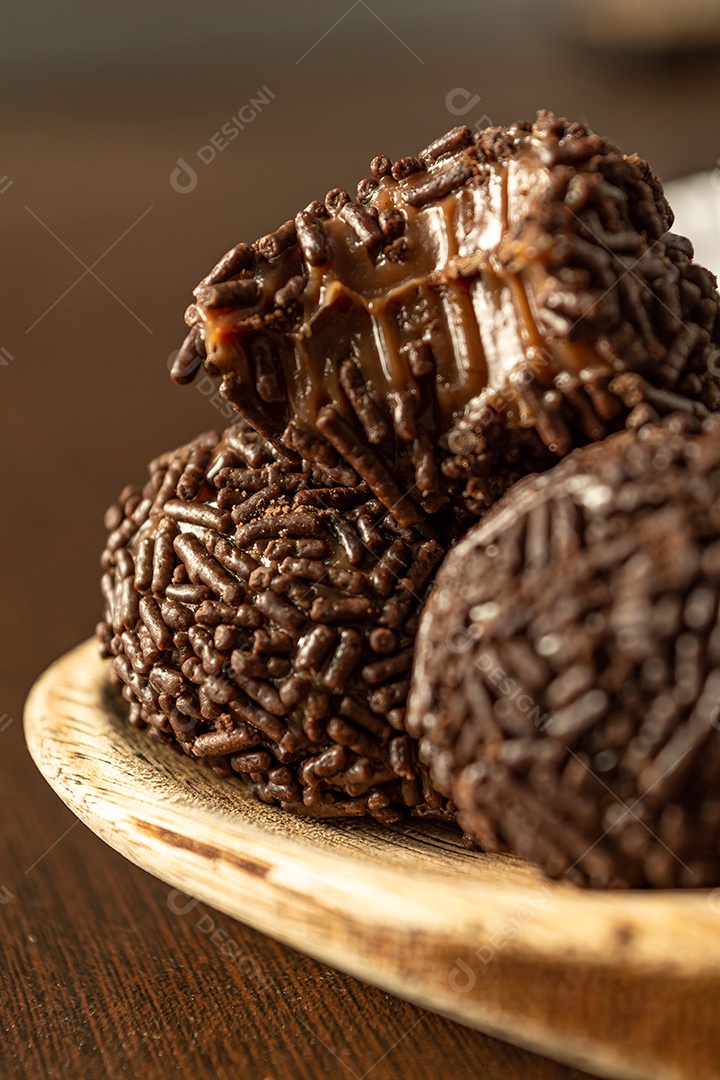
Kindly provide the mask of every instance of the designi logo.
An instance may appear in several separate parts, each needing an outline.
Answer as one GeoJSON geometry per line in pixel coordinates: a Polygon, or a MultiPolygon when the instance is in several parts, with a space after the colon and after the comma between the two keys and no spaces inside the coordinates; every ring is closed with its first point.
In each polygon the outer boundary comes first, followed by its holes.
{"type": "MultiPolygon", "coordinates": [[[[276,96],[267,86],[263,86],[254,97],[241,107],[236,115],[231,116],[209,140],[195,152],[195,157],[206,166],[210,165],[220,153],[230,145],[276,96]]],[[[179,157],[176,162],[176,167],[170,174],[169,182],[174,191],[180,194],[191,193],[197,186],[199,177],[195,167],[183,157],[179,157]]]]}

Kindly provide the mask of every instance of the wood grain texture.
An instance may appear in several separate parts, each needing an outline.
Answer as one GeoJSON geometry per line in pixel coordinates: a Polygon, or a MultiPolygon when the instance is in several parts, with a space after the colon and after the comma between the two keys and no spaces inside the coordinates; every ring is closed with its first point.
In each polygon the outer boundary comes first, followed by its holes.
{"type": "MultiPolygon", "coordinates": [[[[200,902],[184,915],[168,908],[169,887],[130,863],[80,824],[46,784],[29,757],[21,729],[23,703],[33,679],[55,658],[91,632],[100,610],[98,557],[104,541],[103,511],[125,483],[142,479],[149,457],[225,420],[216,403],[197,391],[172,390],[164,359],[177,345],[186,291],[228,245],[228,229],[254,236],[278,224],[278,207],[322,193],[342,151],[332,144],[290,188],[284,162],[303,160],[306,132],[294,119],[328,107],[314,70],[308,69],[307,92],[285,91],[274,68],[253,71],[232,61],[230,83],[213,63],[187,97],[187,67],[168,54],[164,69],[149,59],[145,77],[122,66],[106,80],[79,71],[64,88],[54,69],[34,92],[30,73],[0,71],[12,109],[4,111],[4,167],[14,184],[0,199],[6,265],[3,346],[16,358],[0,371],[3,412],[0,439],[3,480],[0,568],[0,1075],[3,1080],[155,1080],[159,1077],[286,1080],[368,1076],[368,1080],[576,1080],[585,1074],[466,1028],[308,958],[200,902]],[[278,94],[277,119],[244,132],[242,154],[205,173],[197,198],[179,196],[167,182],[177,157],[208,140],[210,118],[225,117],[267,81],[278,94]],[[26,335],[27,330],[83,270],[24,208],[25,203],[90,263],[152,204],[155,208],[98,266],[112,290],[154,330],[151,336],[113,296],[87,275],[26,335]],[[247,183],[247,211],[230,227],[224,208],[237,205],[240,161],[267,161],[271,183],[247,183]],[[234,945],[223,953],[211,938],[216,930],[234,945]],[[48,537],[57,541],[49,558],[48,537]]],[[[348,182],[377,148],[380,95],[367,109],[368,148],[347,150],[348,182]]],[[[437,115],[397,140],[399,150],[440,129],[437,115]]],[[[426,92],[440,102],[457,77],[455,62],[426,92]]],[[[338,101],[335,129],[349,110],[347,98],[338,101]]]]}
{"type": "MultiPolygon", "coordinates": [[[[499,46],[495,27],[510,5],[476,5],[480,33],[467,33],[467,5],[445,6],[429,40],[420,38],[413,5],[372,6],[426,61],[421,66],[380,23],[358,7],[298,66],[294,61],[339,14],[296,9],[306,28],[293,27],[293,57],[274,54],[275,9],[267,8],[268,46],[254,51],[238,35],[226,34],[211,50],[146,52],[142,19],[133,24],[143,50],[133,63],[73,62],[71,68],[3,66],[3,173],[14,182],[0,197],[4,264],[2,346],[15,358],[0,369],[3,524],[0,534],[0,971],[0,1077],[4,1080],[111,1080],[204,1077],[292,1080],[364,1076],[371,1080],[576,1080],[584,1074],[435,1015],[301,954],[201,903],[183,915],[168,910],[169,887],[133,865],[78,823],[36,771],[22,738],[22,704],[33,678],[52,660],[90,633],[100,611],[97,562],[104,540],[102,513],[125,483],[142,481],[148,459],[225,420],[207,392],[169,387],[166,358],[180,344],[187,291],[231,243],[265,233],[332,184],[353,185],[374,153],[409,154],[458,121],[446,112],[446,94],[457,86],[483,98],[464,120],[473,125],[484,113],[505,124],[545,104],[579,117],[651,160],[663,177],[716,167],[720,69],[715,56],[695,57],[678,69],[587,59],[567,47],[537,4],[540,33],[514,34],[512,50],[499,46]],[[168,183],[179,156],[187,158],[265,84],[277,98],[200,176],[196,191],[180,196],[168,183]],[[73,287],[83,267],[24,207],[28,206],[89,265],[115,244],[95,269],[112,293],[88,274],[73,287]],[[238,948],[225,956],[211,940],[212,921],[238,948]],[[308,122],[322,116],[327,137],[308,144],[308,122]],[[365,23],[372,49],[355,33],[365,23]],[[261,992],[255,971],[271,983],[261,992]],[[367,79],[369,55],[377,78],[367,79]]],[[[63,20],[74,40],[84,39],[85,11],[65,6],[63,20]]]]}
{"type": "Polygon", "coordinates": [[[0,1031],[0,1077],[4,1080],[151,1080],[168,1077],[264,1080],[318,1080],[343,1076],[376,1080],[436,1080],[445,1076],[460,1080],[579,1080],[582,1074],[467,1029],[328,968],[200,903],[185,911],[184,898],[170,907],[168,887],[129,863],[79,823],[44,782],[21,745],[22,727],[17,721],[3,735],[0,883],[12,894],[0,908],[0,1031]]]}
{"type": "Polygon", "coordinates": [[[668,893],[592,893],[545,882],[533,868],[517,860],[467,852],[449,826],[420,823],[389,828],[367,823],[312,822],[254,802],[239,782],[221,782],[209,772],[125,725],[105,693],[105,667],[88,641],[55,664],[34,687],[26,711],[26,738],[36,764],[62,799],[97,834],[130,859],[174,886],[169,908],[184,909],[185,893],[347,972],[474,1027],[610,1077],[636,1077],[651,1080],[710,1080],[718,1075],[720,1032],[714,1020],[720,1005],[720,896],[703,891],[668,893]]]}

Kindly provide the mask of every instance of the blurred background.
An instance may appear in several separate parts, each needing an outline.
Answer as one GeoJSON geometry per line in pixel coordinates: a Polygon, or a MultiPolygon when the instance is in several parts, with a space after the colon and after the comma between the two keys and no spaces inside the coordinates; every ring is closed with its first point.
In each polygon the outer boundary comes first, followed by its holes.
{"type": "MultiPolygon", "coordinates": [[[[48,612],[72,611],[72,630],[64,617],[50,620],[41,633],[42,663],[91,630],[96,616],[95,563],[102,541],[101,511],[127,481],[142,479],[147,459],[224,419],[197,388],[174,388],[167,379],[167,360],[184,336],[183,313],[195,283],[230,245],[265,233],[336,184],[353,190],[375,153],[405,156],[456,123],[506,123],[545,107],[580,120],[648,159],[663,179],[717,167],[720,145],[719,5],[714,2],[652,0],[578,2],[433,0],[283,3],[124,0],[121,4],[76,0],[70,5],[33,1],[5,7],[0,45],[3,138],[0,153],[0,222],[4,239],[1,398],[7,410],[2,429],[2,461],[11,463],[28,439],[43,448],[43,476],[10,467],[4,484],[14,499],[30,499],[31,535],[4,534],[2,544],[18,545],[5,567],[31,557],[37,570],[32,582],[12,572],[6,587],[18,602],[39,588],[48,612]],[[48,565],[45,530],[56,536],[63,574],[48,565]]],[[[37,603],[22,603],[14,633],[26,642],[37,633],[37,603]]]]}
{"type": "Polygon", "coordinates": [[[544,107],[577,119],[646,157],[665,180],[702,170],[717,171],[720,154],[720,4],[714,0],[555,0],[443,0],[270,3],[185,0],[111,2],[34,0],[4,7],[0,40],[1,139],[0,196],[4,314],[0,343],[0,399],[4,403],[0,458],[6,465],[5,491],[26,506],[27,529],[4,532],[4,573],[24,559],[36,568],[31,580],[11,570],[3,592],[13,600],[15,640],[35,641],[37,667],[91,629],[98,611],[95,564],[102,542],[101,511],[128,480],[141,480],[149,457],[224,419],[200,389],[172,387],[167,378],[167,359],[183,338],[182,315],[195,283],[230,245],[265,233],[336,184],[352,190],[375,153],[404,156],[455,124],[507,123],[544,107]],[[30,439],[44,468],[31,477],[20,467],[30,439]],[[36,629],[39,598],[45,612],[69,612],[36,629]],[[47,562],[46,530],[57,537],[56,562],[47,562]]]}
{"type": "MultiPolygon", "coordinates": [[[[143,481],[147,459],[225,421],[207,380],[180,389],[169,382],[168,366],[184,335],[183,313],[196,282],[232,244],[266,233],[334,185],[353,190],[375,153],[404,157],[454,125],[504,124],[547,108],[581,121],[649,160],[664,180],[703,173],[679,198],[678,230],[692,233],[702,257],[713,261],[720,231],[720,4],[712,0],[484,0],[310,0],[306,3],[176,0],[110,2],[31,0],[3,6],[0,40],[0,214],[3,318],[0,327],[0,451],[6,524],[0,535],[3,642],[0,652],[0,797],[15,807],[32,803],[34,816],[11,835],[18,814],[0,811],[4,851],[17,861],[0,870],[0,885],[32,902],[50,907],[38,870],[26,879],[20,870],[59,836],[61,808],[25,757],[20,721],[23,699],[33,678],[52,660],[91,633],[100,611],[97,563],[103,543],[102,512],[126,483],[143,481]]],[[[64,842],[67,866],[96,865],[116,857],[79,830],[64,842]]]]}

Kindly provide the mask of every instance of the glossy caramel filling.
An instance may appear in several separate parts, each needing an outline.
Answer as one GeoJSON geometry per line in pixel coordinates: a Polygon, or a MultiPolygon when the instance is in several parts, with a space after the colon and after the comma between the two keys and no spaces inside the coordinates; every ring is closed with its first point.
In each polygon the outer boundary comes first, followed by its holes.
{"type": "Polygon", "coordinates": [[[520,228],[551,180],[550,172],[530,148],[509,161],[482,166],[457,191],[417,208],[406,201],[416,187],[448,165],[442,161],[401,181],[384,176],[371,199],[375,211],[400,210],[405,220],[402,257],[364,243],[341,215],[322,220],[329,257],[320,265],[305,266],[298,243],[253,270],[259,289],[257,304],[230,309],[199,307],[208,355],[221,375],[232,373],[255,386],[253,364],[248,354],[256,333],[272,340],[286,390],[290,416],[306,428],[314,428],[319,409],[330,403],[346,416],[353,415],[339,379],[341,362],[353,356],[367,390],[390,414],[394,393],[410,392],[423,427],[435,438],[452,427],[473,398],[502,404],[512,424],[533,422],[512,384],[511,374],[524,364],[549,387],[558,370],[577,375],[589,368],[608,368],[588,343],[552,340],[541,330],[535,301],[537,290],[547,282],[542,242],[534,246],[520,237],[520,228]],[[296,275],[307,275],[298,299],[299,313],[291,329],[277,334],[263,322],[276,306],[274,294],[296,275]],[[412,372],[408,350],[419,343],[431,350],[432,373],[419,375],[412,372]]]}

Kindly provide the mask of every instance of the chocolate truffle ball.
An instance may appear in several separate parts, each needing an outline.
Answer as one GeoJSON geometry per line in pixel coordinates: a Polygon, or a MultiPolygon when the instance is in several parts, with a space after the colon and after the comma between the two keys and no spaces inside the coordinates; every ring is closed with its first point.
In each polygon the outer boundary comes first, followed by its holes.
{"type": "Polygon", "coordinates": [[[130,706],[129,721],[210,764],[221,777],[235,773],[247,781],[258,798],[302,814],[324,816],[370,815],[384,821],[396,820],[404,812],[443,812],[445,803],[430,786],[426,769],[417,766],[415,744],[404,731],[404,714],[418,613],[430,580],[445,551],[448,537],[440,527],[402,527],[364,485],[341,486],[319,470],[292,463],[241,422],[221,435],[209,433],[151,463],[149,481],[142,490],[126,488],[108,514],[109,537],[103,558],[106,613],[99,629],[102,653],[112,659],[112,677],[130,706]]]}
{"type": "Polygon", "coordinates": [[[648,164],[580,125],[541,111],[535,121],[476,131],[458,126],[414,156],[395,161],[378,155],[354,199],[338,188],[253,244],[236,244],[199,285],[186,317],[191,328],[172,371],[179,382],[190,381],[201,364],[221,382],[221,394],[266,438],[322,465],[345,462],[404,526],[416,525],[448,500],[480,514],[520,475],[549,467],[574,448],[621,429],[635,406],[646,402],[660,415],[681,407],[699,414],[719,404],[718,367],[707,362],[720,340],[715,276],[693,263],[691,242],[669,231],[674,217],[648,164]]]}
{"type": "Polygon", "coordinates": [[[720,883],[720,424],[712,417],[699,432],[687,418],[677,416],[579,450],[548,473],[519,482],[451,552],[438,575],[419,627],[407,729],[421,740],[421,754],[438,789],[456,802],[460,824],[485,850],[511,850],[539,864],[549,876],[599,886],[700,886],[720,883]]]}

